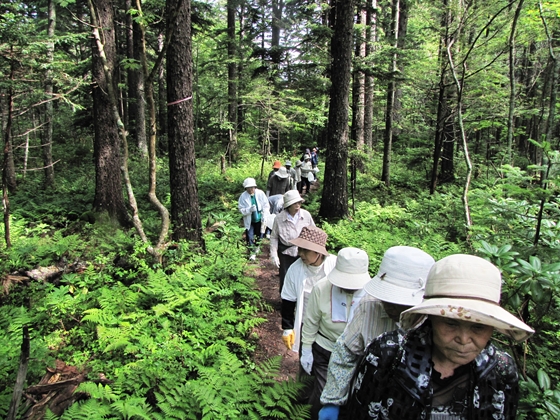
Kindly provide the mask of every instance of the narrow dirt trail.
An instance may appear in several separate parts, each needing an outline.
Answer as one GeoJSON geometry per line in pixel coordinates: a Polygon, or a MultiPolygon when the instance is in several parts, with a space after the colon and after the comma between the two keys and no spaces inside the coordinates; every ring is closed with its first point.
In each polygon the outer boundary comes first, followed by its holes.
{"type": "MultiPolygon", "coordinates": [[[[258,343],[254,358],[255,362],[262,362],[272,357],[282,355],[282,360],[278,379],[281,380],[295,379],[299,368],[299,359],[297,353],[287,350],[282,340],[281,315],[281,301],[279,287],[279,277],[278,270],[274,264],[270,261],[269,246],[269,241],[265,239],[261,247],[261,251],[255,263],[251,264],[254,268],[254,274],[258,288],[262,294],[264,303],[268,305],[272,310],[272,312],[265,311],[259,312],[257,316],[268,319],[267,321],[253,330],[259,336],[258,343]]],[[[315,181],[311,186],[310,192],[313,193],[319,189],[319,182],[315,181]]]]}
{"type": "Polygon", "coordinates": [[[258,288],[261,292],[263,297],[263,301],[272,311],[262,311],[256,315],[268,320],[253,330],[259,337],[257,347],[254,358],[255,362],[260,363],[272,357],[282,355],[282,361],[278,378],[280,380],[295,379],[299,366],[298,355],[294,352],[287,350],[282,340],[281,315],[281,301],[279,289],[279,279],[278,270],[274,264],[270,261],[268,241],[265,240],[261,247],[261,252],[256,261],[254,274],[258,288]]]}

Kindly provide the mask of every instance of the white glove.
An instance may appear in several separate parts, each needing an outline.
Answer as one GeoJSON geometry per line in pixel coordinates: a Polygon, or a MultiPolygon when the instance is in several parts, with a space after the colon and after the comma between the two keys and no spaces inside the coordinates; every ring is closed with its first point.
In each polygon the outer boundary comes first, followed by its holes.
{"type": "Polygon", "coordinates": [[[313,364],[313,358],[312,349],[310,348],[302,348],[302,355],[301,353],[300,363],[303,369],[310,375],[311,375],[312,368],[313,364]]]}
{"type": "Polygon", "coordinates": [[[257,210],[257,209],[256,205],[252,205],[250,208],[250,212],[253,213],[251,212],[256,212],[257,210]]]}
{"type": "Polygon", "coordinates": [[[280,262],[279,258],[277,254],[272,254],[271,257],[272,262],[276,265],[277,268],[280,268],[280,262]]]}

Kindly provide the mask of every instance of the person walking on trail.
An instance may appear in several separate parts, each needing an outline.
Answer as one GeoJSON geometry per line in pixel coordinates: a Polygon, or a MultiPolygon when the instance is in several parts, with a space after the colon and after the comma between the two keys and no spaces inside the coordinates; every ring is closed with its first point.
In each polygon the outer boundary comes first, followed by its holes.
{"type": "Polygon", "coordinates": [[[273,162],[272,170],[269,172],[267,180],[267,185],[270,180],[271,176],[272,176],[279,170],[282,165],[280,161],[278,160],[277,160],[273,162]]]}
{"type": "Polygon", "coordinates": [[[304,154],[304,161],[301,167],[302,189],[302,195],[303,193],[303,187],[305,187],[305,193],[309,193],[310,191],[310,187],[311,183],[309,179],[310,177],[314,177],[313,174],[313,170],[312,165],[310,159],[310,155],[306,154],[305,156],[304,154]]]}
{"type": "Polygon", "coordinates": [[[304,161],[305,159],[305,155],[307,155],[311,156],[311,152],[309,148],[306,148],[304,153],[303,153],[301,157],[301,161],[304,161]]]}
{"type": "Polygon", "coordinates": [[[267,239],[270,239],[270,235],[274,221],[276,215],[280,213],[283,209],[283,194],[277,194],[268,197],[270,208],[270,214],[266,218],[266,226],[265,235],[267,239]]]}
{"type": "Polygon", "coordinates": [[[302,180],[301,167],[303,163],[303,162],[299,160],[296,162],[295,173],[296,171],[296,176],[295,180],[296,184],[296,188],[301,195],[302,191],[302,180]]]}
{"type": "Polygon", "coordinates": [[[311,419],[316,420],[321,406],[320,397],[326,382],[329,360],[336,341],[353,317],[357,306],[365,294],[363,288],[371,279],[368,272],[369,260],[367,253],[361,249],[349,247],[341,249],[338,254],[335,267],[327,276],[313,287],[307,304],[302,331],[302,347],[300,361],[302,368],[309,374],[314,376],[313,387],[308,402],[311,406],[311,419]]]}
{"type": "Polygon", "coordinates": [[[281,309],[283,334],[282,338],[288,350],[299,352],[301,337],[301,330],[306,303],[314,285],[329,274],[336,265],[336,256],[329,254],[325,247],[328,236],[323,230],[314,226],[307,226],[302,228],[300,235],[289,243],[298,247],[299,259],[288,268],[281,292],[281,309]]]}
{"type": "Polygon", "coordinates": [[[429,272],[423,302],[401,313],[400,322],[403,329],[386,333],[374,340],[368,347],[353,382],[353,389],[347,405],[348,415],[352,420],[369,419],[397,419],[401,420],[432,419],[490,419],[515,420],[519,396],[518,372],[513,357],[492,345],[491,336],[495,330],[517,341],[524,341],[535,331],[499,305],[502,281],[499,269],[480,257],[458,254],[446,257],[435,263],[429,272]]]}
{"type": "Polygon", "coordinates": [[[243,183],[245,190],[240,196],[238,202],[238,208],[243,217],[243,222],[246,233],[247,244],[250,251],[250,259],[255,261],[257,249],[256,245],[263,236],[264,232],[264,222],[269,213],[269,203],[265,193],[261,190],[257,189],[257,185],[254,178],[246,178],[243,183]]]}
{"type": "Polygon", "coordinates": [[[312,168],[314,169],[318,167],[319,158],[318,155],[318,148],[316,147],[315,146],[312,150],[310,157],[311,159],[312,168]]]}
{"type": "Polygon", "coordinates": [[[292,169],[292,164],[290,160],[287,160],[284,165],[285,165],[286,170],[289,175],[290,179],[289,184],[289,189],[292,190],[297,189],[296,182],[296,178],[297,176],[296,171],[293,167],[292,169]]]}
{"type": "Polygon", "coordinates": [[[281,292],[287,270],[298,258],[298,247],[289,242],[298,237],[304,226],[316,226],[309,212],[300,207],[304,201],[299,194],[297,190],[291,190],[283,195],[284,210],[276,216],[272,229],[270,240],[270,253],[271,259],[279,270],[280,281],[279,286],[279,292],[281,292]]]}
{"type": "Polygon", "coordinates": [[[268,182],[267,187],[266,195],[267,197],[278,194],[283,194],[290,190],[290,180],[289,175],[285,167],[280,167],[278,171],[271,176],[268,182]]]}
{"type": "Polygon", "coordinates": [[[429,254],[417,248],[406,246],[396,246],[388,249],[384,254],[377,275],[363,287],[366,294],[357,307],[353,318],[337,341],[332,352],[328,367],[327,380],[320,399],[324,406],[319,413],[319,420],[333,420],[344,417],[344,406],[348,398],[349,388],[360,360],[370,342],[383,333],[398,328],[398,320],[402,311],[422,302],[425,283],[430,269],[435,261],[429,254]]]}

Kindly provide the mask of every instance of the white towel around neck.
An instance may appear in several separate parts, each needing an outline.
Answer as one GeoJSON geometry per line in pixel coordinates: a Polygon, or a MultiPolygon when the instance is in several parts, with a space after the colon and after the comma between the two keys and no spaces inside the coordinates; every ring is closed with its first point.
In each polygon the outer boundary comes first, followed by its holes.
{"type": "Polygon", "coordinates": [[[354,311],[362,297],[365,295],[365,289],[356,290],[353,294],[349,312],[347,306],[347,299],[348,293],[344,292],[341,288],[333,285],[331,293],[331,305],[332,323],[343,322],[347,323],[350,322],[354,315],[354,311]]]}

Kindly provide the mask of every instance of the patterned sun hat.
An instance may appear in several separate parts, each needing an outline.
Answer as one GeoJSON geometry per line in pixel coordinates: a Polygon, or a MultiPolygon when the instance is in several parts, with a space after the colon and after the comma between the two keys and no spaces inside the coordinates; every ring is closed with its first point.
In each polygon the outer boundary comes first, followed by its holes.
{"type": "Polygon", "coordinates": [[[323,255],[329,255],[328,251],[325,248],[328,236],[324,231],[317,227],[313,226],[306,226],[301,230],[299,237],[294,239],[290,241],[290,243],[301,248],[311,250],[323,255]]]}

